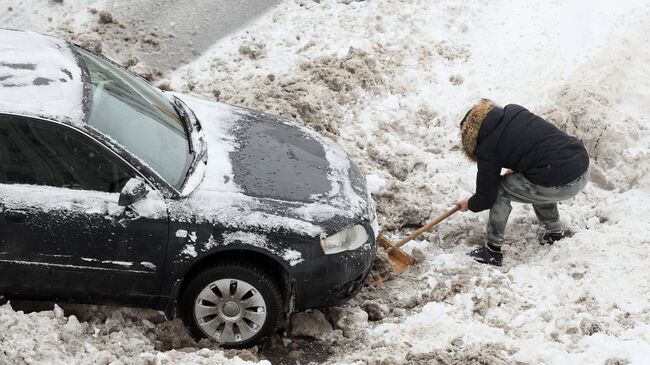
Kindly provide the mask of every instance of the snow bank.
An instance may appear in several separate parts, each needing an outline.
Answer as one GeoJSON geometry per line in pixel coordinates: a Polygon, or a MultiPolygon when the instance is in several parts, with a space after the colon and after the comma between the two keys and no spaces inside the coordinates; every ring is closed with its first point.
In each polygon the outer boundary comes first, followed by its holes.
{"type": "Polygon", "coordinates": [[[363,331],[335,331],[324,341],[338,350],[331,363],[546,363],[604,363],[608,360],[641,363],[650,347],[646,337],[639,335],[648,324],[648,270],[644,267],[647,225],[636,220],[623,224],[623,216],[647,217],[648,189],[648,108],[645,104],[649,77],[647,6],[630,0],[613,5],[606,3],[488,2],[384,2],[286,1],[269,16],[218,44],[198,60],[170,75],[173,89],[276,113],[296,119],[337,140],[370,178],[383,229],[396,230],[395,238],[447,209],[452,201],[473,193],[475,168],[459,153],[458,122],[469,107],[480,97],[490,97],[500,103],[521,103],[584,141],[592,157],[592,184],[575,199],[561,204],[561,215],[575,235],[549,248],[537,245],[536,221],[529,206],[515,207],[508,230],[506,264],[503,270],[478,266],[465,257],[465,252],[483,241],[486,215],[458,214],[421,240],[406,246],[424,254],[424,262],[404,276],[362,292],[352,305],[362,308],[392,308],[363,331]],[[253,44],[267,51],[250,58],[239,46],[253,44]]]}
{"type": "MultiPolygon", "coordinates": [[[[113,310],[109,317],[99,320],[101,311],[96,311],[89,321],[80,321],[76,315],[66,313],[56,305],[53,310],[28,313],[14,310],[10,304],[0,305],[0,343],[2,350],[0,361],[12,364],[32,363],[45,364],[142,364],[222,364],[233,365],[256,364],[271,364],[267,361],[259,361],[253,355],[240,354],[250,359],[252,355],[254,361],[245,361],[238,357],[227,358],[222,351],[215,349],[195,349],[189,354],[182,348],[195,343],[184,334],[182,325],[170,326],[160,322],[160,316],[153,311],[113,310]],[[170,345],[175,346],[178,350],[158,351],[170,345]],[[170,341],[169,345],[163,342],[170,341]]],[[[82,312],[78,315],[84,316],[88,314],[82,312]]]]}
{"type": "MultiPolygon", "coordinates": [[[[146,29],[139,19],[143,14],[132,14],[132,17],[116,17],[109,11],[119,6],[121,1],[105,0],[3,0],[0,4],[3,8],[0,12],[0,27],[27,30],[58,36],[97,53],[102,53],[148,80],[159,78],[161,74],[159,70],[148,66],[139,60],[143,55],[151,53],[165,54],[166,40],[176,38],[174,23],[165,29],[146,29]]],[[[187,49],[192,49],[191,44],[187,49]]]]}

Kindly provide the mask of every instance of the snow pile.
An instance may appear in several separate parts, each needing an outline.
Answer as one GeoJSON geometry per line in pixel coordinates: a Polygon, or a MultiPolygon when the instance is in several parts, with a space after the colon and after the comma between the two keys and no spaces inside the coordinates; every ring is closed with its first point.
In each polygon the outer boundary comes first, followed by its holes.
{"type": "MultiPolygon", "coordinates": [[[[648,96],[647,64],[650,60],[650,51],[647,46],[650,41],[650,36],[630,39],[623,35],[612,36],[611,40],[614,45],[579,67],[564,86],[554,96],[555,104],[547,107],[542,113],[554,121],[568,132],[583,140],[589,150],[593,162],[591,172],[591,181],[603,189],[624,191],[640,186],[650,171],[650,164],[646,163],[648,156],[647,144],[650,133],[650,128],[645,110],[639,110],[638,106],[642,104],[641,100],[648,96]]],[[[646,23],[642,26],[630,26],[633,30],[642,34],[647,33],[650,28],[646,23]]]]}
{"type": "MultiPolygon", "coordinates": [[[[353,4],[349,6],[328,2],[321,4],[307,2],[300,4],[287,3],[283,5],[286,16],[279,11],[258,25],[256,30],[250,30],[218,45],[195,63],[176,72],[171,79],[172,87],[210,97],[217,94],[221,100],[267,110],[300,120],[326,135],[335,138],[351,153],[366,173],[374,173],[387,181],[387,188],[377,195],[384,228],[395,228],[423,222],[429,213],[421,208],[430,204],[434,193],[408,175],[422,175],[425,166],[424,155],[412,142],[423,143],[432,118],[436,116],[434,98],[427,100],[432,90],[415,90],[429,85],[430,74],[415,74],[418,58],[426,69],[425,58],[430,51],[428,46],[400,47],[411,42],[409,29],[405,29],[398,34],[381,30],[383,26],[402,23],[396,14],[385,13],[386,4],[353,4]],[[250,59],[239,54],[238,43],[254,39],[258,42],[271,27],[274,31],[265,40],[266,48],[274,50],[262,58],[250,59]],[[404,192],[414,188],[421,188],[424,196],[417,199],[404,192]],[[416,64],[403,64],[404,59],[412,59],[416,64]],[[323,22],[314,22],[313,16],[323,17],[323,22]],[[343,136],[340,130],[345,125],[349,132],[343,136]],[[294,24],[291,28],[280,28],[287,22],[294,24]],[[250,86],[241,89],[243,79],[250,86]],[[391,137],[406,132],[398,140],[391,137]],[[331,14],[341,14],[341,20],[331,14]]],[[[466,58],[467,52],[463,47],[439,39],[431,42],[436,53],[430,57],[443,59],[446,63],[466,58]]],[[[456,142],[442,141],[434,152],[444,152],[456,142]]],[[[449,133],[449,126],[438,124],[440,135],[449,133]]],[[[426,9],[432,17],[444,9],[426,9]]]]}
{"type": "Polygon", "coordinates": [[[115,61],[127,67],[134,72],[149,80],[157,79],[161,75],[160,71],[144,64],[137,55],[141,55],[153,52],[159,52],[164,53],[164,40],[176,36],[168,30],[146,29],[140,24],[138,17],[143,15],[133,14],[133,18],[127,19],[118,19],[108,10],[120,1],[92,0],[63,0],[59,1],[23,0],[5,0],[0,3],[3,7],[0,13],[0,26],[4,28],[23,29],[57,36],[97,53],[103,53],[115,61]]]}
{"type": "MultiPolygon", "coordinates": [[[[344,307],[294,316],[288,332],[319,339],[275,336],[268,347],[284,361],[348,364],[514,364],[644,364],[650,356],[650,277],[647,258],[650,207],[648,98],[650,89],[649,4],[633,1],[605,2],[487,1],[413,1],[285,0],[277,8],[242,31],[222,40],[201,58],[168,76],[162,85],[207,98],[279,113],[311,126],[325,136],[336,139],[368,175],[384,229],[392,230],[391,238],[403,237],[411,228],[446,210],[452,201],[473,193],[475,168],[459,152],[458,121],[479,97],[489,97],[500,103],[520,103],[585,141],[592,157],[592,183],[574,199],[560,204],[561,215],[573,235],[549,247],[537,245],[536,221],[530,206],[515,205],[507,232],[505,267],[497,269],[472,263],[464,253],[483,241],[486,214],[457,214],[405,249],[421,253],[423,262],[382,286],[368,287],[344,307]],[[310,323],[318,323],[318,330],[310,331],[310,323]]],[[[56,310],[25,314],[0,306],[0,347],[14,350],[8,362],[23,362],[22,352],[46,361],[73,362],[93,356],[113,356],[125,363],[154,362],[200,363],[205,355],[217,363],[229,363],[214,345],[189,341],[177,321],[156,323],[115,309],[105,318],[96,311],[78,321],[83,330],[70,337],[65,325],[76,328],[75,319],[56,310]]],[[[265,354],[237,350],[226,353],[259,362],[265,354]]]]}
{"type": "MultiPolygon", "coordinates": [[[[97,320],[98,313],[89,321],[80,321],[75,314],[65,315],[64,310],[56,305],[53,310],[29,313],[14,311],[8,303],[0,307],[0,328],[3,353],[0,358],[10,364],[29,363],[66,364],[73,363],[96,364],[221,364],[233,365],[256,364],[271,364],[266,361],[259,361],[252,353],[248,355],[243,352],[240,356],[254,360],[249,362],[236,356],[230,359],[224,356],[223,351],[204,348],[188,355],[183,347],[194,343],[183,332],[183,326],[163,326],[159,315],[152,311],[115,310],[102,323],[97,320]],[[171,346],[179,348],[162,353],[158,349],[171,346]],[[159,340],[171,342],[166,344],[159,340]]],[[[80,316],[87,315],[81,311],[80,316]]]]}
{"type": "Polygon", "coordinates": [[[286,1],[269,16],[218,44],[200,59],[170,75],[171,88],[292,117],[337,140],[369,176],[383,229],[399,229],[394,238],[403,236],[411,226],[418,225],[446,210],[454,199],[470,195],[474,188],[474,167],[459,153],[458,120],[479,97],[490,97],[501,103],[520,103],[584,141],[592,156],[594,183],[573,200],[561,204],[562,217],[575,235],[549,248],[537,245],[536,221],[529,205],[514,209],[509,227],[505,269],[478,266],[465,257],[466,250],[483,242],[486,214],[458,214],[421,240],[406,247],[422,253],[424,262],[407,274],[380,287],[366,289],[350,305],[372,312],[374,320],[359,332],[336,329],[323,340],[340,354],[329,359],[334,363],[594,363],[641,363],[650,350],[647,284],[650,274],[644,266],[647,223],[621,221],[624,215],[647,216],[647,209],[630,202],[648,200],[648,168],[647,97],[649,76],[647,6],[632,2],[609,5],[549,4],[545,2],[483,4],[479,1],[430,3],[386,1],[376,2],[286,1]],[[265,50],[252,57],[240,51],[242,44],[265,50]],[[644,84],[638,88],[629,88],[631,82],[644,84]]]}

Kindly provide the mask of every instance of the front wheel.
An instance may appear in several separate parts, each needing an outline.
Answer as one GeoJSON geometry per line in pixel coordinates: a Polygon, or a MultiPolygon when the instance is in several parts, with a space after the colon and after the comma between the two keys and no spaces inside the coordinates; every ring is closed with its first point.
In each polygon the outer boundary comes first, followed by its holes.
{"type": "Polygon", "coordinates": [[[195,276],[182,293],[181,302],[181,313],[183,321],[195,337],[205,337],[217,341],[225,348],[242,348],[251,347],[258,344],[276,330],[281,317],[282,299],[277,283],[261,269],[244,263],[234,262],[207,269],[195,276]]]}

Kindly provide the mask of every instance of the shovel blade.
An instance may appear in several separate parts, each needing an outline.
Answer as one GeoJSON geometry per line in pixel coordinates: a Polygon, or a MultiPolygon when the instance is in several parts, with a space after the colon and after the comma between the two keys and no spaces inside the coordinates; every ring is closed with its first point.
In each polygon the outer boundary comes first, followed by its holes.
{"type": "Polygon", "coordinates": [[[393,272],[396,276],[400,274],[407,270],[409,266],[415,264],[415,259],[399,248],[394,246],[391,241],[387,239],[383,234],[378,237],[378,244],[387,251],[389,259],[393,262],[394,266],[393,272]]]}

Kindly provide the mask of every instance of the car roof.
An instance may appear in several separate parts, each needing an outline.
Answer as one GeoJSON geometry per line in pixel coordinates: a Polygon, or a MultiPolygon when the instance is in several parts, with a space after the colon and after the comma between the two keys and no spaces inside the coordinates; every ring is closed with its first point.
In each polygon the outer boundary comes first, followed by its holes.
{"type": "Polygon", "coordinates": [[[83,110],[84,86],[82,78],[82,71],[68,43],[61,39],[28,31],[21,31],[5,29],[0,29],[0,113],[34,116],[77,125],[83,124],[84,114],[83,110]]]}

